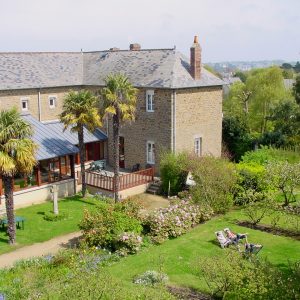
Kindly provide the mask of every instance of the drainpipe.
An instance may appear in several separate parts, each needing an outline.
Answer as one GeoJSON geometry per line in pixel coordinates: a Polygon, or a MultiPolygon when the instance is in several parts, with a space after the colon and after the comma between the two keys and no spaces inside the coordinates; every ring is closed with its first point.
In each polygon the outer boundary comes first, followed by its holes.
{"type": "Polygon", "coordinates": [[[39,120],[40,122],[42,120],[41,115],[41,94],[40,90],[41,90],[39,87],[38,92],[38,106],[39,120]]]}
{"type": "Polygon", "coordinates": [[[176,151],[176,90],[173,90],[172,95],[172,144],[172,152],[175,153],[176,151]]]}

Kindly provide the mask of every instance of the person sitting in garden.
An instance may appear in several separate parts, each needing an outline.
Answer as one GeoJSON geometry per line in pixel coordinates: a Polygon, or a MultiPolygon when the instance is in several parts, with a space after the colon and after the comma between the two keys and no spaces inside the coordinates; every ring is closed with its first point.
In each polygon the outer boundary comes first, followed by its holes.
{"type": "Polygon", "coordinates": [[[245,239],[248,244],[247,237],[247,233],[242,234],[240,233],[236,233],[232,232],[229,228],[225,228],[224,231],[226,235],[226,237],[230,240],[235,244],[237,244],[241,239],[245,239]]]}
{"type": "Polygon", "coordinates": [[[225,237],[222,231],[218,231],[216,232],[215,233],[217,238],[220,244],[221,248],[223,248],[228,247],[231,243],[232,245],[232,241],[228,238],[225,237]]]}
{"type": "Polygon", "coordinates": [[[248,254],[256,254],[261,250],[263,246],[259,244],[254,244],[246,242],[245,245],[245,253],[248,254]]]}

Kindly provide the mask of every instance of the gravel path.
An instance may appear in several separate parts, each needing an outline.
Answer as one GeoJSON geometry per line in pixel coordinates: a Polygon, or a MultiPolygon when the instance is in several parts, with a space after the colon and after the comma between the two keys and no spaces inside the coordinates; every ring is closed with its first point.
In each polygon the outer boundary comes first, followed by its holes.
{"type": "Polygon", "coordinates": [[[81,232],[75,232],[65,235],[59,236],[45,242],[37,243],[29,246],[25,246],[18,249],[12,252],[7,253],[0,255],[0,268],[10,267],[17,261],[23,259],[27,259],[33,257],[46,255],[50,254],[54,254],[61,249],[67,248],[73,245],[81,235],[81,232]]]}

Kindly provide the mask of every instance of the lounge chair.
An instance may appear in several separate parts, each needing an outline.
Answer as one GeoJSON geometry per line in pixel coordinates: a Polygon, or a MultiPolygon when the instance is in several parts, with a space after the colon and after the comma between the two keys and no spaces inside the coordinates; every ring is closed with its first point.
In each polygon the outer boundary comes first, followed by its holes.
{"type": "Polygon", "coordinates": [[[216,237],[220,244],[221,248],[223,248],[227,247],[232,244],[232,241],[224,236],[224,235],[223,231],[219,231],[215,232],[216,237]]]}

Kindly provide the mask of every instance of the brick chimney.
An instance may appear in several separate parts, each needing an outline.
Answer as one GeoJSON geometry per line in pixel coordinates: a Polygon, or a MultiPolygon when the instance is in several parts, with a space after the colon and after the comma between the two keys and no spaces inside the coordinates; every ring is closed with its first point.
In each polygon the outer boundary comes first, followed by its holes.
{"type": "Polygon", "coordinates": [[[190,71],[191,75],[195,80],[199,80],[201,75],[201,52],[202,50],[198,41],[198,36],[194,36],[194,42],[190,49],[190,71]]]}
{"type": "Polygon", "coordinates": [[[137,43],[132,43],[134,44],[130,44],[130,50],[132,51],[136,51],[141,50],[141,45],[137,43]]]}

